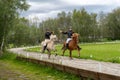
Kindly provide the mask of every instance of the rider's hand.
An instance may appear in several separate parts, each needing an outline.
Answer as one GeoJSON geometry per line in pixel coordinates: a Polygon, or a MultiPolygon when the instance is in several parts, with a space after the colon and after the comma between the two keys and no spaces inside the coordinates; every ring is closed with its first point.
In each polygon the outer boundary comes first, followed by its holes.
{"type": "Polygon", "coordinates": [[[61,29],[59,32],[62,33],[61,29]]]}

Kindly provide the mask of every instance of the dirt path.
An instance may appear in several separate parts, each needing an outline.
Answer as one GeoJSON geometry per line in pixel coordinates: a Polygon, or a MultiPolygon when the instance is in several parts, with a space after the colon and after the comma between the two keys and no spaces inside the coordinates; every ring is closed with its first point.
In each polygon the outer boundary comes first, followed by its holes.
{"type": "Polygon", "coordinates": [[[52,54],[50,59],[48,59],[48,55],[47,54],[43,54],[35,52],[28,52],[24,51],[24,48],[14,48],[9,50],[19,55],[26,56],[26,57],[35,58],[35,59],[47,61],[60,64],[63,65],[65,65],[78,68],[92,71],[104,73],[113,75],[120,76],[120,64],[113,63],[107,62],[102,62],[93,60],[79,59],[74,58],[73,60],[70,60],[69,57],[58,56],[56,57],[53,55],[52,54]]]}

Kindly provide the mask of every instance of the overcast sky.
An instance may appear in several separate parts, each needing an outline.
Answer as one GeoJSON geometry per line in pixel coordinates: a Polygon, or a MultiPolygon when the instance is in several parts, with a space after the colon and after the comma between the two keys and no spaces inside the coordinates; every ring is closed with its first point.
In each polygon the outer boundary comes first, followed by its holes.
{"type": "Polygon", "coordinates": [[[110,12],[114,9],[120,7],[120,0],[27,0],[28,4],[30,4],[31,5],[28,11],[24,12],[21,12],[21,16],[25,17],[30,18],[38,17],[40,21],[47,19],[50,17],[52,17],[53,18],[57,16],[57,12],[58,13],[62,11],[69,12],[69,11],[73,11],[75,9],[79,10],[84,7],[86,11],[87,10],[88,12],[92,12],[99,13],[101,11],[106,12],[110,12]]]}

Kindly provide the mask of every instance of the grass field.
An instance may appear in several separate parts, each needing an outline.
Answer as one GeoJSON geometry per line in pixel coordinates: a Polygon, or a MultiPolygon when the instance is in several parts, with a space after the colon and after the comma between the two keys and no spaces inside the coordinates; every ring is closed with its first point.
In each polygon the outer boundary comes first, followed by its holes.
{"type": "MultiPolygon", "coordinates": [[[[120,42],[115,43],[117,42],[114,42],[110,43],[96,43],[84,44],[80,44],[78,45],[82,48],[81,52],[81,56],[79,57],[77,56],[77,52],[75,49],[72,53],[73,57],[85,59],[91,59],[95,60],[104,61],[116,63],[120,63],[120,42]]],[[[58,51],[57,53],[60,55],[62,55],[62,53],[61,49],[62,45],[58,44],[60,45],[57,45],[56,47],[58,51]]],[[[37,48],[32,48],[26,50],[29,51],[40,52],[40,47],[35,47],[37,48]]],[[[69,54],[68,49],[65,53],[65,56],[69,56],[69,54]]]]}
{"type": "Polygon", "coordinates": [[[30,63],[31,62],[20,61],[16,59],[16,55],[12,54],[13,53],[6,52],[0,59],[0,80],[81,80],[79,79],[81,78],[76,76],[65,72],[59,71],[55,69],[48,67],[36,64],[30,63]]]}

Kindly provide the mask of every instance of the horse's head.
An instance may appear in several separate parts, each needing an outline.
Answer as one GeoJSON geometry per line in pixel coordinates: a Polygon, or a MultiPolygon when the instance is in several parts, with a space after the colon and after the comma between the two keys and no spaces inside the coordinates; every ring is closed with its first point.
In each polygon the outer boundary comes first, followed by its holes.
{"type": "Polygon", "coordinates": [[[77,33],[73,33],[72,36],[73,41],[74,40],[78,40],[79,34],[77,33]]]}
{"type": "Polygon", "coordinates": [[[57,36],[52,34],[50,37],[50,40],[53,41],[57,41],[58,40],[57,36]]]}

